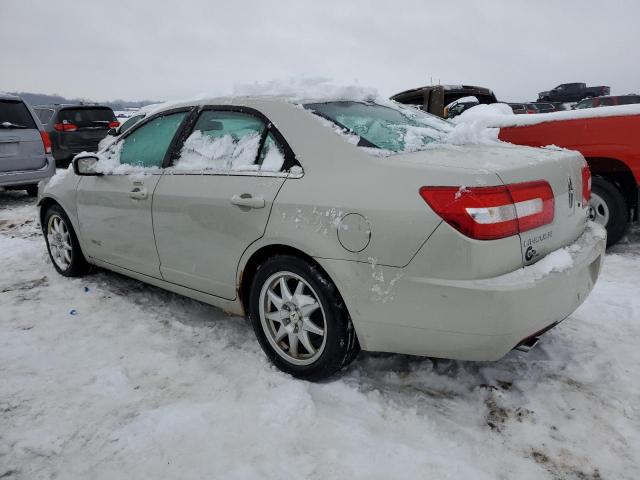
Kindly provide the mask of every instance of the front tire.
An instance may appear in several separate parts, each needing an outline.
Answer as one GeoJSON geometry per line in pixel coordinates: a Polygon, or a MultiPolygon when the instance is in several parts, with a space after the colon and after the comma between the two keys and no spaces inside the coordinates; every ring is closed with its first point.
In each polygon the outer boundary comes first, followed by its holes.
{"type": "Polygon", "coordinates": [[[296,377],[312,381],[320,380],[331,376],[353,360],[360,348],[345,305],[336,287],[326,275],[310,262],[291,255],[277,255],[268,259],[256,272],[251,286],[249,314],[255,333],[264,352],[279,369],[296,377]]]}
{"type": "Polygon", "coordinates": [[[590,211],[589,215],[590,219],[604,226],[607,231],[607,247],[616,243],[623,237],[627,230],[629,222],[629,210],[624,197],[618,187],[614,184],[600,176],[594,176],[592,179],[592,191],[590,203],[590,211]]]}
{"type": "Polygon", "coordinates": [[[43,220],[42,228],[50,258],[56,270],[62,275],[68,277],[74,277],[81,276],[88,272],[89,266],[81,250],[75,233],[68,217],[62,208],[57,205],[52,205],[46,211],[43,220]]]}

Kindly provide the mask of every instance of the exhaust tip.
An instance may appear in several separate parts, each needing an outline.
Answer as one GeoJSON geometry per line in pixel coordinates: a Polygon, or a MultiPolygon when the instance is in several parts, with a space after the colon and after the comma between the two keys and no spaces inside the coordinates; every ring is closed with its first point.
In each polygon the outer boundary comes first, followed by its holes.
{"type": "Polygon", "coordinates": [[[533,336],[524,340],[519,344],[514,349],[526,353],[536,346],[540,339],[540,337],[538,336],[533,336]]]}

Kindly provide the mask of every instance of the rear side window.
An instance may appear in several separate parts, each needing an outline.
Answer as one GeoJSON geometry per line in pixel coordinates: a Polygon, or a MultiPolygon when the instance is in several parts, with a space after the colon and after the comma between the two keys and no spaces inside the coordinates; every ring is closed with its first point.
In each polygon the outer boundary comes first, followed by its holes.
{"type": "Polygon", "coordinates": [[[5,129],[21,129],[25,128],[30,129],[36,129],[36,125],[27,107],[22,101],[6,100],[0,100],[0,128],[5,129]]]}
{"type": "Polygon", "coordinates": [[[59,111],[58,116],[58,122],[77,125],[78,129],[98,128],[109,129],[109,123],[116,121],[114,112],[108,108],[67,108],[59,111]]]}
{"type": "Polygon", "coordinates": [[[48,124],[50,121],[54,113],[54,109],[42,108],[38,108],[34,109],[36,114],[40,120],[43,124],[48,124]]]}
{"type": "Polygon", "coordinates": [[[201,113],[191,134],[185,141],[179,157],[174,164],[176,170],[210,170],[227,171],[231,170],[256,171],[280,171],[284,162],[284,156],[282,150],[273,136],[269,133],[259,157],[258,153],[267,125],[259,118],[247,113],[231,111],[216,111],[210,110],[201,113]]]}
{"type": "Polygon", "coordinates": [[[188,112],[179,112],[156,118],[141,126],[126,137],[123,141],[119,142],[118,148],[120,152],[119,160],[121,164],[126,164],[141,167],[161,168],[167,151],[177,131],[188,112]]]}

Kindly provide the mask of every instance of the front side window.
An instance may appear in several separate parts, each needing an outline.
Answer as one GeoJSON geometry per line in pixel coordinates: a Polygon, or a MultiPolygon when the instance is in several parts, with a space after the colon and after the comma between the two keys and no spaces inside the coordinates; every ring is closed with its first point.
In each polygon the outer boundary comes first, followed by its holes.
{"type": "Polygon", "coordinates": [[[357,145],[385,150],[395,153],[416,151],[424,149],[429,144],[443,140],[447,133],[451,131],[452,127],[449,123],[434,116],[421,111],[400,106],[396,104],[392,107],[378,104],[352,101],[333,102],[306,104],[304,107],[332,122],[342,129],[358,138],[357,145]]]}
{"type": "Polygon", "coordinates": [[[175,135],[188,112],[179,112],[158,117],[141,126],[119,142],[108,149],[106,153],[106,159],[124,165],[147,168],[161,168],[168,149],[175,135]]]}
{"type": "Polygon", "coordinates": [[[245,171],[280,171],[284,162],[284,156],[274,137],[269,133],[260,152],[259,152],[267,125],[259,118],[245,112],[208,110],[201,113],[190,136],[185,141],[179,157],[175,162],[174,166],[176,170],[245,171]]]}

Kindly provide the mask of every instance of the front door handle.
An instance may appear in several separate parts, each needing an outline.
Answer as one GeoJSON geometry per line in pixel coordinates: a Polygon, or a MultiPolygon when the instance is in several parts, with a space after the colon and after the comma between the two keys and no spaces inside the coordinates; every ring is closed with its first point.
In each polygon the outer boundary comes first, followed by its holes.
{"type": "Polygon", "coordinates": [[[147,198],[148,197],[148,193],[146,188],[142,187],[134,187],[129,193],[130,198],[138,200],[142,200],[147,198]]]}
{"type": "Polygon", "coordinates": [[[249,194],[236,195],[237,194],[232,196],[231,200],[231,204],[242,207],[245,207],[257,209],[265,207],[265,201],[263,197],[253,197],[249,194]]]}

